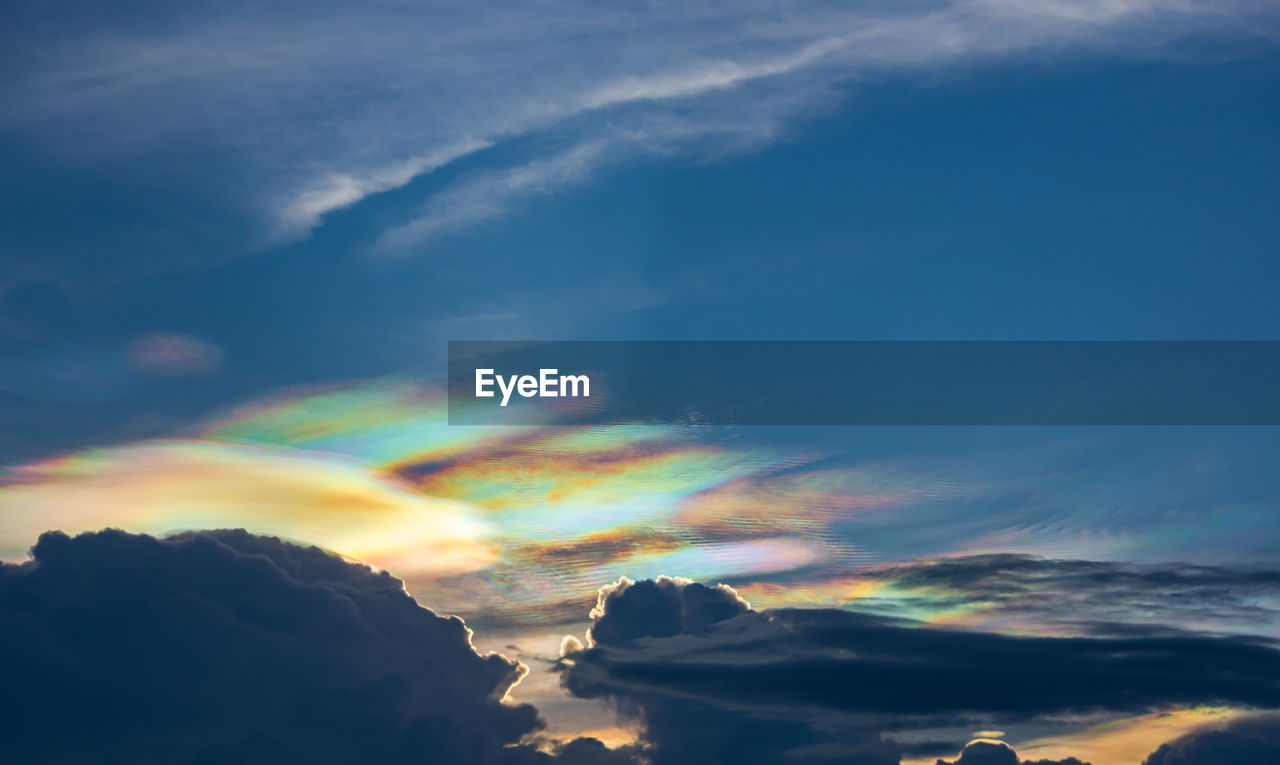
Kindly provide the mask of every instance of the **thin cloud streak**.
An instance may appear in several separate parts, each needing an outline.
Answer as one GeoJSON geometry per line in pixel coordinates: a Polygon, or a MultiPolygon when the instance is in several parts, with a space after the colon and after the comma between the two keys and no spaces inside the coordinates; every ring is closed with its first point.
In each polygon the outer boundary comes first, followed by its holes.
{"type": "Polygon", "coordinates": [[[283,203],[278,214],[276,236],[283,239],[289,239],[319,226],[324,216],[331,212],[351,206],[370,195],[399,188],[419,176],[493,145],[488,141],[465,138],[457,143],[439,148],[426,155],[413,157],[393,165],[358,176],[347,173],[336,173],[316,181],[314,185],[297,192],[283,203]]]}
{"type": "Polygon", "coordinates": [[[499,217],[515,201],[523,197],[547,192],[586,181],[609,147],[607,142],[599,141],[578,145],[557,155],[532,161],[524,165],[474,179],[432,198],[419,217],[409,223],[392,228],[383,233],[375,245],[375,251],[387,254],[402,254],[408,246],[439,234],[466,228],[472,225],[499,217]]]}

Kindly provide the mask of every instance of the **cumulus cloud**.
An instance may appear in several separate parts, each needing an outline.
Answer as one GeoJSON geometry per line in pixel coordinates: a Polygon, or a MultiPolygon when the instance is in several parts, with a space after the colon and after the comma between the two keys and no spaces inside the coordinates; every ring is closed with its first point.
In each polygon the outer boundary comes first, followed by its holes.
{"type": "MultiPolygon", "coordinates": [[[[898,749],[864,726],[840,726],[818,734],[810,713],[779,714],[770,709],[772,701],[753,709],[678,687],[684,674],[695,683],[720,667],[739,664],[759,665],[754,647],[760,637],[761,618],[731,588],[721,585],[711,587],[683,579],[665,578],[635,582],[625,579],[601,589],[588,637],[591,648],[565,641],[560,667],[562,684],[574,697],[611,699],[623,719],[641,726],[643,747],[653,765],[695,762],[738,764],[825,761],[837,758],[852,765],[887,765],[898,762],[898,749]],[[633,652],[664,651],[678,645],[690,653],[673,666],[650,665],[633,673],[625,664],[633,652]],[[635,682],[611,677],[615,669],[635,682]]],[[[778,707],[791,706],[781,695],[776,700],[778,707]]],[[[757,690],[769,695],[769,687],[757,690]]]]}
{"type": "Polygon", "coordinates": [[[713,625],[749,612],[751,607],[726,585],[707,586],[687,579],[664,577],[634,582],[624,577],[616,583],[600,589],[596,606],[591,610],[592,625],[587,636],[592,644],[618,644],[644,637],[670,637],[680,634],[695,634],[705,631],[713,625]]]}
{"type": "Polygon", "coordinates": [[[643,762],[643,752],[639,747],[627,746],[611,749],[598,740],[590,737],[577,738],[555,748],[556,765],[638,765],[643,762]]]}
{"type": "Polygon", "coordinates": [[[984,740],[979,739],[971,742],[965,746],[954,764],[939,760],[937,765],[1018,765],[1018,758],[1014,749],[1002,741],[984,740]]]}
{"type": "Polygon", "coordinates": [[[415,212],[403,212],[379,247],[417,252],[430,238],[499,216],[521,197],[582,183],[597,168],[639,155],[702,158],[779,139],[796,121],[837,104],[844,84],[887,73],[914,73],[1035,55],[1042,59],[1071,52],[1164,55],[1188,35],[1274,35],[1275,16],[1268,3],[1245,0],[1036,0],[938,0],[910,3],[767,2],[603,4],[558,2],[477,7],[464,4],[358,3],[224,3],[200,6],[133,0],[106,13],[22,0],[6,4],[0,129],[66,157],[132,169],[158,186],[198,176],[211,186],[198,196],[220,198],[226,208],[250,207],[272,239],[303,235],[326,215],[492,147],[506,152],[477,174],[450,181],[415,212]],[[143,169],[140,156],[165,160],[143,169]]]}
{"type": "MultiPolygon", "coordinates": [[[[971,742],[964,747],[959,756],[953,763],[939,759],[936,765],[1020,765],[1020,761],[1014,749],[1003,741],[979,739],[971,742]]],[[[1021,761],[1021,765],[1090,765],[1075,758],[1071,757],[1061,761],[1042,760],[1034,761],[1021,761]]]]}
{"type": "Polygon", "coordinates": [[[1140,711],[1176,704],[1230,703],[1265,707],[1280,704],[1280,652],[1251,640],[1206,637],[1034,638],[934,629],[911,623],[832,609],[751,611],[729,587],[708,588],[676,579],[651,582],[623,582],[603,590],[593,618],[591,647],[567,652],[561,661],[562,685],[576,697],[611,699],[622,715],[641,720],[656,763],[686,761],[698,751],[733,752],[707,762],[768,762],[782,756],[819,759],[837,751],[854,762],[896,762],[897,752],[879,733],[982,721],[1031,721],[1061,714],[1140,711]],[[696,616],[684,630],[686,612],[696,616]]]}
{"type": "Polygon", "coordinates": [[[630,756],[587,740],[566,744],[553,754],[538,751],[529,741],[543,724],[534,708],[505,699],[527,669],[498,653],[478,654],[461,619],[440,616],[414,602],[397,579],[324,552],[238,531],[199,532],[161,539],[112,531],[70,537],[53,531],[41,537],[26,564],[0,566],[0,670],[7,682],[4,750],[10,759],[35,762],[166,763],[258,762],[507,763],[622,763],[630,756]]]}

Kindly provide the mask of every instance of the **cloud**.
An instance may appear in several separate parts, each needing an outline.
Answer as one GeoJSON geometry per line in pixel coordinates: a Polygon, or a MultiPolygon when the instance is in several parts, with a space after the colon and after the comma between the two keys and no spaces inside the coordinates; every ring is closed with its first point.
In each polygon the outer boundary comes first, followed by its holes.
{"type": "MultiPolygon", "coordinates": [[[[731,589],[672,578],[610,584],[599,593],[589,645],[566,639],[559,669],[564,686],[580,697],[608,698],[623,715],[644,722],[639,744],[613,749],[590,737],[554,743],[541,738],[542,721],[535,708],[509,698],[527,669],[505,655],[477,653],[463,621],[422,608],[393,576],[312,548],[237,531],[192,532],[161,539],[110,530],[70,537],[56,531],[43,535],[24,564],[0,564],[0,669],[10,684],[5,752],[25,760],[141,763],[425,761],[495,765],[660,765],[693,761],[716,763],[839,762],[865,765],[898,763],[900,746],[881,735],[892,724],[909,727],[913,717],[968,720],[1100,707],[1115,708],[1208,697],[1262,705],[1277,703],[1277,652],[1236,639],[1030,639],[948,632],[830,610],[756,612],[731,589]]],[[[1278,743],[1274,716],[1230,721],[1161,746],[1144,765],[1242,765],[1273,761],[1278,743]]],[[[955,765],[1019,765],[1012,748],[1000,741],[976,741],[964,747],[955,765]]],[[[1082,765],[1069,757],[1020,765],[1082,765]]]]}
{"type": "Polygon", "coordinates": [[[491,146],[491,142],[463,137],[457,143],[437,148],[427,155],[411,157],[388,167],[371,170],[361,177],[339,172],[315,180],[309,185],[297,190],[283,204],[277,215],[275,238],[289,238],[318,226],[325,215],[353,204],[367,196],[401,187],[420,175],[430,172],[457,159],[491,146]]]}
{"type": "Polygon", "coordinates": [[[46,533],[32,551],[33,562],[0,568],[6,648],[1,655],[15,700],[7,713],[7,751],[19,759],[188,762],[278,751],[282,759],[336,761],[339,751],[354,760],[409,761],[412,751],[444,753],[450,762],[483,761],[468,750],[493,756],[539,727],[534,709],[501,702],[526,669],[498,654],[478,655],[461,620],[443,618],[417,605],[395,579],[318,551],[239,532],[210,532],[162,540],[107,531],[73,537],[46,533]]]}
{"type": "Polygon", "coordinates": [[[406,575],[454,575],[491,566],[495,554],[490,539],[496,529],[471,505],[416,494],[405,484],[351,461],[313,452],[200,442],[160,441],[94,450],[11,469],[0,493],[0,510],[7,518],[5,539],[0,540],[0,558],[17,559],[36,536],[51,527],[77,533],[112,526],[158,534],[181,530],[232,526],[304,540],[406,575]]]}
{"type": "Polygon", "coordinates": [[[606,142],[600,141],[575,146],[559,154],[531,161],[524,165],[474,179],[433,197],[413,221],[389,229],[381,235],[375,245],[375,251],[388,254],[401,254],[411,245],[445,232],[464,229],[472,225],[499,217],[516,201],[523,197],[546,192],[586,181],[608,147],[606,142]]]}
{"type": "MultiPolygon", "coordinates": [[[[1012,747],[1002,741],[984,740],[980,739],[971,742],[965,746],[954,765],[1018,765],[1018,758],[1012,747]]],[[[939,759],[939,765],[952,765],[943,761],[939,759]]]]}
{"type": "Polygon", "coordinates": [[[162,188],[196,179],[207,186],[195,195],[259,218],[265,242],[304,234],[328,213],[409,183],[491,146],[505,151],[488,168],[444,184],[418,212],[392,225],[379,246],[414,253],[433,237],[501,216],[519,199],[583,182],[600,167],[642,155],[706,158],[776,140],[799,120],[840,103],[843,84],[885,74],[943,70],[1037,54],[1167,55],[1186,36],[1274,34],[1274,15],[1266,3],[1144,0],[938,0],[920,3],[655,3],[593,6],[564,2],[477,8],[464,4],[338,3],[331,0],[308,4],[236,2],[197,7],[133,0],[105,15],[88,7],[72,13],[37,2],[9,3],[3,21],[7,78],[0,87],[0,131],[89,166],[107,167],[162,188]]]}
{"type": "Polygon", "coordinates": [[[708,751],[708,737],[715,737],[714,751],[737,752],[748,762],[771,761],[785,753],[802,759],[814,745],[823,744],[823,758],[836,749],[859,762],[896,761],[893,747],[879,733],[983,722],[1028,722],[1060,715],[1135,712],[1181,704],[1227,703],[1265,707],[1280,704],[1280,651],[1239,638],[1177,637],[1099,638],[1034,638],[944,630],[833,609],[750,611],[732,590],[667,580],[647,583],[622,582],[602,590],[592,627],[593,645],[580,649],[568,642],[560,666],[562,685],[576,697],[612,700],[621,714],[642,720],[655,763],[686,761],[695,751],[708,751]],[[686,630],[684,614],[694,614],[686,630]]]}
{"type": "MultiPolygon", "coordinates": [[[[936,765],[1019,765],[1020,761],[1015,750],[1005,742],[996,740],[977,739],[966,745],[961,752],[957,760],[952,763],[939,759],[936,765]]],[[[1022,765],[1089,765],[1073,757],[1058,761],[1045,760],[1031,761],[1022,761],[1022,765]]]]}
{"type": "Polygon", "coordinates": [[[129,352],[132,363],[140,370],[148,374],[161,377],[205,376],[214,373],[223,363],[223,352],[219,347],[179,333],[165,332],[152,332],[135,339],[130,345],[129,352]]]}
{"type": "Polygon", "coordinates": [[[1222,727],[1199,731],[1162,745],[1144,760],[1143,765],[1264,765],[1280,761],[1280,717],[1271,715],[1234,719],[1222,727]]]}
{"type": "Polygon", "coordinates": [[[598,740],[590,737],[579,737],[556,748],[556,762],[560,765],[638,765],[642,760],[642,751],[637,747],[628,746],[611,749],[598,740]]]}
{"type": "MultiPolygon", "coordinates": [[[[1062,635],[1140,635],[1170,634],[1189,630],[1239,632],[1252,630],[1274,637],[1280,624],[1280,570],[1262,566],[1199,565],[1186,563],[1141,563],[1046,558],[1030,555],[1000,553],[929,559],[882,567],[808,586],[811,590],[849,594],[838,603],[853,610],[895,617],[918,618],[978,628],[1062,635]]],[[[773,602],[767,587],[750,587],[749,591],[773,602]]]]}
{"type": "Polygon", "coordinates": [[[707,586],[684,579],[660,577],[656,580],[633,582],[625,578],[600,589],[597,605],[591,610],[592,624],[588,637],[591,644],[618,644],[644,637],[672,637],[676,635],[701,633],[715,624],[749,612],[751,607],[726,585],[707,586]]]}
{"type": "Polygon", "coordinates": [[[627,752],[612,752],[592,740],[561,745],[555,756],[538,751],[531,742],[542,724],[535,708],[506,699],[527,668],[499,653],[478,654],[461,619],[440,616],[416,603],[395,578],[320,551],[238,531],[201,532],[160,539],[112,530],[72,537],[52,532],[42,536],[25,565],[0,565],[0,629],[5,635],[0,664],[8,685],[5,751],[13,759],[46,762],[212,763],[335,762],[536,764],[629,762],[627,752]]]}
{"type": "Polygon", "coordinates": [[[1021,461],[1005,459],[1015,449],[964,451],[942,460],[907,453],[875,460],[843,454],[821,463],[821,455],[707,431],[695,433],[664,427],[512,428],[448,426],[442,390],[413,380],[391,379],[358,384],[297,389],[248,403],[184,433],[185,439],[135,443],[126,448],[89,450],[9,470],[16,480],[0,490],[11,531],[0,557],[19,555],[50,525],[76,532],[114,524],[149,533],[232,526],[308,541],[394,571],[439,605],[485,630],[578,630],[601,582],[651,578],[673,571],[697,580],[732,582],[757,609],[801,605],[827,606],[948,625],[1022,634],[1131,636],[1182,631],[1244,632],[1280,638],[1280,574],[1274,566],[1127,563],[1011,555],[971,555],[882,564],[946,550],[981,549],[988,530],[1041,524],[1049,551],[1082,529],[1087,543],[1068,549],[1085,557],[1117,555],[1108,543],[1125,532],[1141,538],[1145,557],[1211,560],[1225,550],[1215,541],[1247,539],[1259,550],[1271,543],[1276,528],[1263,486],[1234,470],[1207,484],[1187,468],[1146,475],[1144,460],[1173,466],[1186,460],[1185,452],[1151,459],[1146,442],[1127,438],[1110,451],[1090,451],[1092,464],[1107,466],[1105,475],[1070,470],[1082,460],[1058,446],[1020,450],[1021,461]],[[986,472],[972,470],[974,461],[1000,467],[986,472]]]}
{"type": "MultiPolygon", "coordinates": [[[[700,656],[704,642],[709,643],[706,657],[713,661],[755,663],[749,648],[760,625],[759,616],[727,586],[710,587],[683,579],[663,578],[634,582],[624,579],[600,589],[586,648],[578,641],[566,638],[561,647],[561,681],[566,690],[580,698],[609,698],[622,718],[640,725],[642,742],[653,765],[693,761],[742,764],[777,762],[786,759],[801,762],[841,757],[843,762],[885,765],[898,762],[896,748],[865,727],[844,726],[818,737],[808,714],[786,715],[758,714],[675,688],[669,692],[653,687],[621,689],[603,677],[631,652],[649,647],[684,645],[700,656]],[[723,633],[733,636],[722,643],[716,637],[723,633]]],[[[699,675],[698,659],[656,671],[654,678],[690,671],[699,675]]]]}

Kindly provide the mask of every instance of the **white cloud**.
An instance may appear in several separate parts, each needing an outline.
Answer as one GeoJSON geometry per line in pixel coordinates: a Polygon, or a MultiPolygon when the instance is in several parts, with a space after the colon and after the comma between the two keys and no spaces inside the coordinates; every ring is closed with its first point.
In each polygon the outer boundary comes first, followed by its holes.
{"type": "Polygon", "coordinates": [[[402,254],[406,247],[441,233],[461,229],[500,216],[511,202],[529,195],[546,192],[585,181],[609,147],[607,142],[598,141],[580,144],[560,153],[498,172],[485,174],[433,197],[414,220],[383,232],[374,249],[389,254],[402,254]]]}
{"type": "Polygon", "coordinates": [[[456,143],[438,148],[423,156],[416,156],[385,167],[368,169],[362,176],[338,172],[316,179],[308,185],[292,191],[276,213],[276,236],[285,238],[306,232],[318,225],[323,217],[330,212],[349,206],[369,195],[402,187],[420,175],[430,172],[459,158],[491,146],[489,141],[464,138],[456,143]]]}
{"type": "Polygon", "coordinates": [[[1169,54],[1186,35],[1244,30],[1274,35],[1276,16],[1267,3],[1238,0],[923,0],[916,2],[672,2],[583,4],[571,2],[419,5],[401,0],[268,5],[232,2],[210,7],[128,0],[148,13],[128,13],[122,6],[93,20],[41,19],[37,12],[3,22],[7,77],[0,85],[0,128],[26,136],[67,157],[128,164],[141,157],[158,158],[182,183],[201,176],[200,161],[217,165],[211,181],[235,187],[226,203],[246,205],[263,216],[267,237],[299,237],[333,211],[395,188],[488,146],[519,145],[508,166],[457,179],[380,238],[378,249],[411,251],[415,244],[501,215],[520,199],[586,181],[604,164],[653,152],[699,157],[774,140],[798,119],[831,105],[836,87],[851,80],[902,70],[941,69],[1014,57],[1034,50],[1169,54]]]}

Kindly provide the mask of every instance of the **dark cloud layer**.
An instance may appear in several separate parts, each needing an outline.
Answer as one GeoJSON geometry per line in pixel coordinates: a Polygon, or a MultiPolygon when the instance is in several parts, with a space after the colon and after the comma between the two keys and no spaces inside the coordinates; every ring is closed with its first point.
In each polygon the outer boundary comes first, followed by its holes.
{"type": "MultiPolygon", "coordinates": [[[[0,674],[5,680],[3,759],[37,763],[449,763],[453,765],[639,765],[839,762],[845,765],[894,765],[903,749],[883,733],[978,719],[1025,719],[1068,712],[1137,710],[1179,702],[1280,706],[1280,652],[1256,641],[1206,637],[1023,638],[932,629],[900,621],[835,610],[753,611],[732,589],[675,579],[617,583],[600,590],[587,647],[569,642],[559,669],[564,687],[578,697],[607,699],[624,717],[643,723],[641,744],[614,750],[588,738],[538,747],[542,723],[534,707],[503,700],[525,670],[507,656],[477,654],[464,623],[421,607],[395,578],[321,551],[239,531],[198,532],[161,539],[108,530],[71,538],[56,532],[42,536],[29,563],[0,566],[0,674]]],[[[1258,765],[1280,761],[1280,725],[1275,717],[1258,717],[1172,741],[1151,754],[1143,765],[1258,765]]],[[[1002,742],[976,741],[966,746],[952,765],[1085,765],[1076,760],[1023,762],[1002,742]]]]}
{"type": "MultiPolygon", "coordinates": [[[[0,566],[0,675],[6,679],[3,749],[5,761],[76,763],[328,763],[333,762],[546,764],[554,759],[526,743],[542,724],[534,708],[501,700],[526,670],[500,654],[478,655],[462,622],[418,606],[396,579],[326,553],[239,531],[204,532],[163,539],[106,531],[70,538],[58,532],[42,535],[28,564],[0,566]]],[[[629,762],[629,756],[584,739],[566,746],[553,758],[574,765],[629,762]]]]}
{"type": "Polygon", "coordinates": [[[915,624],[832,609],[751,611],[730,588],[709,588],[679,580],[661,579],[656,582],[622,583],[601,590],[590,647],[569,651],[561,665],[563,687],[578,697],[612,699],[622,714],[642,719],[656,764],[682,762],[702,751],[702,762],[771,762],[785,755],[799,762],[841,756],[847,762],[897,762],[897,751],[878,732],[991,719],[1026,721],[1055,714],[1140,711],[1172,704],[1233,704],[1265,707],[1280,704],[1280,651],[1247,639],[1194,636],[1106,638],[1033,638],[926,628],[915,624]]]}

